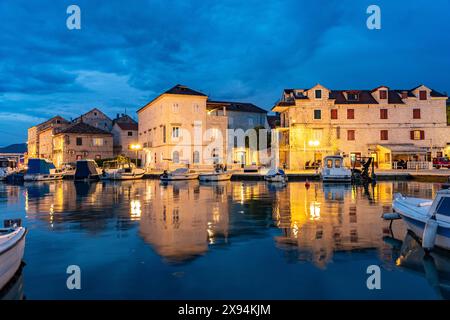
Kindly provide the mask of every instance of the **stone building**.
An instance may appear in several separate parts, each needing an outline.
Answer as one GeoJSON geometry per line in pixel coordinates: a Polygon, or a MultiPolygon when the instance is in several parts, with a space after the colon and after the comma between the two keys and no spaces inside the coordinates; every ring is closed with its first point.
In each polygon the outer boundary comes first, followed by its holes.
{"type": "Polygon", "coordinates": [[[62,164],[74,162],[77,160],[86,159],[107,159],[113,157],[113,135],[109,132],[92,126],[83,122],[77,122],[55,134],[53,138],[53,154],[52,159],[55,166],[60,167],[62,164]]]}
{"type": "Polygon", "coordinates": [[[447,124],[446,115],[446,104],[447,96],[423,85],[412,89],[396,90],[383,86],[370,90],[331,90],[319,84],[309,89],[285,89],[280,100],[271,110],[280,114],[280,125],[277,129],[280,134],[279,156],[281,164],[285,164],[290,169],[295,170],[302,169],[330,154],[340,154],[344,156],[348,165],[360,157],[372,156],[379,168],[391,169],[400,160],[416,163],[426,163],[433,157],[450,154],[450,128],[447,124]]]}
{"type": "Polygon", "coordinates": [[[135,158],[135,152],[130,149],[130,145],[138,143],[138,123],[129,116],[124,114],[120,115],[122,116],[117,115],[116,119],[113,120],[113,124],[111,132],[113,134],[114,152],[114,156],[120,155],[124,155],[130,158],[135,158]]]}
{"type": "Polygon", "coordinates": [[[266,115],[266,111],[250,103],[208,100],[206,95],[182,85],[177,85],[159,96],[138,111],[139,133],[139,142],[144,147],[143,160],[146,166],[152,168],[166,168],[188,164],[194,167],[210,166],[215,163],[221,163],[236,164],[242,166],[260,164],[258,148],[244,144],[239,144],[234,136],[228,136],[239,129],[245,134],[250,129],[260,128],[269,129],[266,115]]]}
{"type": "Polygon", "coordinates": [[[28,137],[27,142],[28,146],[27,157],[30,158],[38,158],[40,157],[50,159],[52,150],[51,141],[49,144],[48,138],[53,134],[59,130],[68,126],[70,123],[69,121],[60,116],[56,116],[44,122],[34,126],[28,129],[28,137]]]}

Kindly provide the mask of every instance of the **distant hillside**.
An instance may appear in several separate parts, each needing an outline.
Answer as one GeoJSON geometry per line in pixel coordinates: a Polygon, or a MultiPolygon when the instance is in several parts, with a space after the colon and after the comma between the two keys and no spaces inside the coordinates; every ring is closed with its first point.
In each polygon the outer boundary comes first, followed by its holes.
{"type": "Polygon", "coordinates": [[[26,143],[22,143],[20,144],[14,144],[4,147],[0,147],[0,153],[25,153],[27,150],[27,145],[26,143]]]}

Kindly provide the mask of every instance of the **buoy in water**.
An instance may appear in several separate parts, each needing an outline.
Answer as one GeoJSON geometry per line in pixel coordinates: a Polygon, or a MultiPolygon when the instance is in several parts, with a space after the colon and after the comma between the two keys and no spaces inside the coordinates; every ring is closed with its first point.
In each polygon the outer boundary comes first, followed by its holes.
{"type": "Polygon", "coordinates": [[[424,229],[422,242],[422,246],[424,250],[429,251],[434,247],[436,236],[437,234],[438,224],[436,220],[432,218],[430,218],[427,222],[424,229]]]}

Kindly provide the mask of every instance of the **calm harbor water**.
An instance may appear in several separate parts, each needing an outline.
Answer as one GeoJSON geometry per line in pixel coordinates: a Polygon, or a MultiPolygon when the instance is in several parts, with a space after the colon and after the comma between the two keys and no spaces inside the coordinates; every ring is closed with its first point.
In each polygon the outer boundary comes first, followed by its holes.
{"type": "Polygon", "coordinates": [[[32,183],[18,186],[0,183],[0,219],[22,218],[29,230],[24,259],[26,264],[9,293],[29,299],[406,299],[440,299],[449,297],[450,257],[443,253],[434,254],[432,259],[423,259],[423,253],[412,236],[407,233],[402,221],[395,221],[392,230],[380,217],[382,213],[390,211],[393,194],[399,192],[413,196],[432,198],[441,184],[410,182],[381,182],[369,188],[312,183],[308,190],[303,182],[290,182],[287,187],[271,186],[263,182],[230,182],[202,184],[197,181],[162,184],[156,180],[143,180],[132,182],[76,183],[72,181],[32,183]],[[77,264],[81,269],[81,290],[68,290],[66,286],[66,267],[77,264]],[[381,290],[367,290],[368,265],[381,266],[381,290]]]}

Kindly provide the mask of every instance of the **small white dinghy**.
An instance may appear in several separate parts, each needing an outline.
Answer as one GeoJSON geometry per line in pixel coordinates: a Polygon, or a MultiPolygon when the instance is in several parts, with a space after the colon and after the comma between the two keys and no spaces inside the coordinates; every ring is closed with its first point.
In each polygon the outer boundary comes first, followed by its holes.
{"type": "Polygon", "coordinates": [[[0,228],[0,289],[2,289],[12,278],[21,265],[25,246],[25,239],[27,230],[21,226],[20,220],[6,220],[4,228],[0,228]]]}
{"type": "Polygon", "coordinates": [[[280,169],[270,169],[266,175],[264,176],[264,180],[271,182],[286,183],[288,180],[288,178],[284,170],[280,169]]]}
{"type": "Polygon", "coordinates": [[[196,171],[188,169],[189,168],[179,168],[171,172],[164,171],[164,173],[160,176],[160,180],[163,181],[170,181],[187,180],[191,180],[198,179],[199,175],[196,171]]]}
{"type": "Polygon", "coordinates": [[[433,202],[427,199],[413,198],[406,197],[400,194],[395,194],[393,204],[393,209],[405,222],[408,228],[415,234],[422,239],[422,247],[426,250],[430,250],[435,246],[448,250],[450,250],[450,190],[439,190],[433,202]]]}
{"type": "Polygon", "coordinates": [[[215,170],[213,172],[205,173],[200,173],[199,176],[199,180],[203,182],[225,181],[226,181],[230,180],[232,176],[232,172],[228,172],[222,165],[218,165],[220,166],[216,166],[215,170]]]}

